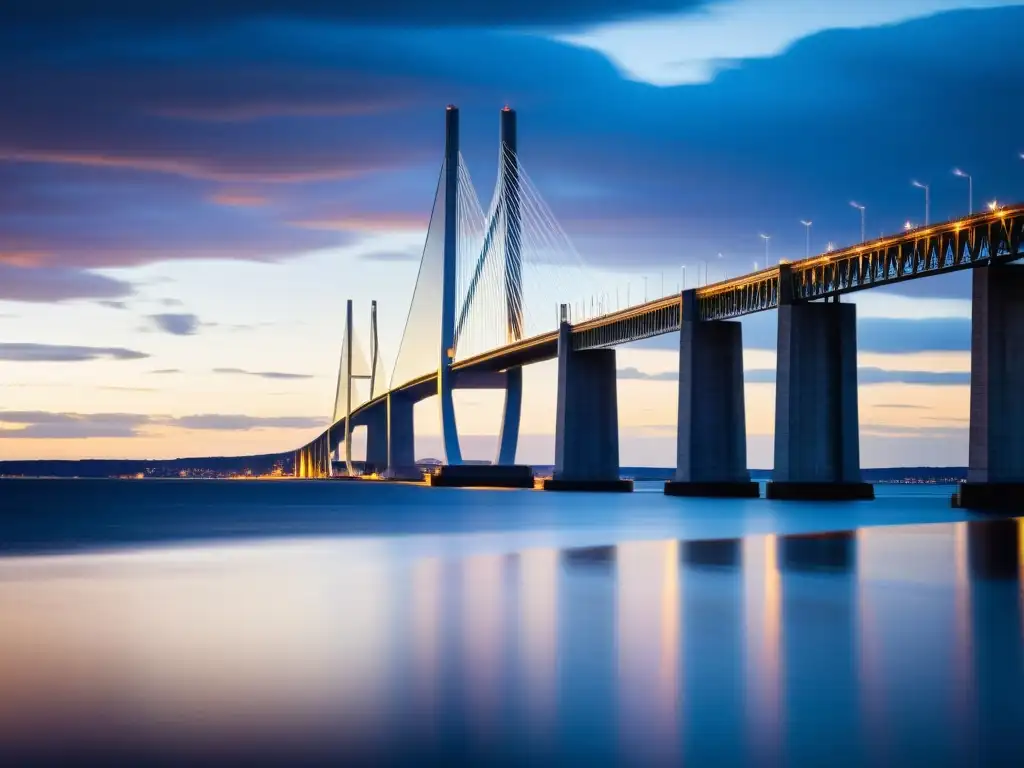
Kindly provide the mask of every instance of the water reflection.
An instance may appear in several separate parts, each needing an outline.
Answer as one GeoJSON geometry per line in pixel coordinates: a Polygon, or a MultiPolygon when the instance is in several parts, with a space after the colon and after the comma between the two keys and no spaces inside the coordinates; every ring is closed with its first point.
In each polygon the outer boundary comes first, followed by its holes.
{"type": "Polygon", "coordinates": [[[616,552],[617,576],[618,699],[619,712],[620,756],[644,762],[654,761],[667,763],[678,761],[678,721],[680,620],[679,544],[675,541],[636,542],[619,545],[616,552]]]}
{"type": "Polygon", "coordinates": [[[411,675],[412,695],[416,703],[415,710],[419,714],[418,728],[429,741],[436,740],[438,719],[441,631],[441,598],[443,563],[438,557],[418,559],[412,566],[411,572],[412,582],[412,646],[410,650],[412,665],[411,675]]]}
{"type": "Polygon", "coordinates": [[[518,672],[525,689],[522,697],[525,714],[524,732],[532,737],[531,751],[542,753],[550,751],[554,744],[554,733],[557,714],[558,662],[558,623],[559,601],[558,593],[559,563],[558,552],[553,550],[532,550],[522,553],[519,563],[520,588],[520,654],[518,672]]]}
{"type": "Polygon", "coordinates": [[[307,756],[430,761],[436,758],[480,762],[500,751],[508,760],[564,759],[652,764],[994,764],[1024,748],[1021,721],[1024,529],[1017,519],[730,540],[620,542],[613,546],[452,556],[385,545],[295,545],[0,560],[0,758],[127,755],[295,758],[307,756]]]}
{"type": "Polygon", "coordinates": [[[781,626],[781,576],[778,565],[776,536],[747,538],[743,545],[744,575],[744,632],[746,640],[744,671],[747,688],[745,702],[747,761],[752,764],[778,765],[782,763],[781,725],[784,719],[782,691],[781,626]]]}

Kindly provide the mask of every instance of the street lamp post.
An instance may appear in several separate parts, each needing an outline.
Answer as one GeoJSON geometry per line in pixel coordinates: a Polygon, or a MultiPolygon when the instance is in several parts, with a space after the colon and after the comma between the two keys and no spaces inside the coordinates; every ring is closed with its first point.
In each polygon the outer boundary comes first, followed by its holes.
{"type": "MultiPolygon", "coordinates": [[[[724,265],[723,265],[722,269],[724,270],[722,272],[723,280],[727,280],[728,279],[728,275],[726,273],[724,265]]],[[[724,260],[724,255],[720,252],[716,255],[719,260],[724,260]]]]}
{"type": "MultiPolygon", "coordinates": [[[[708,285],[708,259],[700,259],[699,261],[703,263],[705,268],[704,286],[708,285]]],[[[700,281],[699,269],[698,272],[698,286],[700,281]]]]}
{"type": "Polygon", "coordinates": [[[851,200],[850,205],[860,211],[861,221],[861,242],[866,242],[866,206],[860,204],[851,200]]]}
{"type": "Polygon", "coordinates": [[[767,268],[770,263],[769,252],[769,242],[772,236],[762,233],[761,232],[760,237],[765,241],[765,264],[767,268]]]}
{"type": "Polygon", "coordinates": [[[929,185],[920,183],[921,182],[915,180],[911,182],[913,186],[924,190],[925,194],[925,211],[924,226],[929,226],[930,192],[929,185]]]}
{"type": "Polygon", "coordinates": [[[648,300],[648,293],[647,288],[648,280],[647,276],[644,276],[643,281],[644,279],[644,302],[646,303],[648,300]]]}
{"type": "Polygon", "coordinates": [[[686,290],[686,269],[685,265],[681,265],[681,280],[682,290],[686,290]]]}
{"type": "Polygon", "coordinates": [[[805,257],[809,258],[810,254],[810,234],[813,221],[807,220],[801,220],[801,224],[805,226],[806,230],[806,242],[805,257]]]}
{"type": "Polygon", "coordinates": [[[953,174],[958,177],[965,178],[968,180],[969,190],[969,215],[973,215],[973,180],[971,175],[958,168],[953,170],[953,174]]]}

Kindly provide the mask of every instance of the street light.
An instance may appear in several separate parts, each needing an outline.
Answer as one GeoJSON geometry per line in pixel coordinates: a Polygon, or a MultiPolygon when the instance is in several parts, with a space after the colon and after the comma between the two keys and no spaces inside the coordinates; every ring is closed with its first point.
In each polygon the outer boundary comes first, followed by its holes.
{"type": "Polygon", "coordinates": [[[850,205],[854,208],[860,210],[861,220],[861,242],[866,242],[866,230],[865,226],[866,220],[866,206],[860,204],[851,200],[850,205]]]}
{"type": "Polygon", "coordinates": [[[973,215],[973,180],[971,175],[958,168],[953,170],[953,175],[959,177],[968,179],[969,189],[969,215],[973,215]]]}
{"type": "Polygon", "coordinates": [[[988,203],[988,207],[990,211],[995,211],[999,208],[998,203],[996,200],[994,200],[988,203]]]}
{"type": "Polygon", "coordinates": [[[915,180],[911,182],[913,186],[924,190],[925,194],[925,212],[924,225],[928,227],[929,221],[930,195],[929,185],[920,183],[921,182],[915,180]]]}
{"type": "Polygon", "coordinates": [[[685,265],[681,265],[681,280],[682,290],[686,290],[686,269],[685,265]]]}
{"type": "Polygon", "coordinates": [[[805,255],[808,259],[810,255],[810,234],[813,221],[807,220],[801,220],[801,224],[805,226],[806,230],[806,244],[805,255]]]}
{"type": "Polygon", "coordinates": [[[761,233],[760,236],[764,240],[765,244],[765,263],[767,268],[770,262],[769,255],[769,242],[771,238],[771,235],[761,233]]]}
{"type": "Polygon", "coordinates": [[[908,231],[912,229],[913,227],[912,223],[908,220],[907,220],[904,225],[904,229],[908,231]]]}

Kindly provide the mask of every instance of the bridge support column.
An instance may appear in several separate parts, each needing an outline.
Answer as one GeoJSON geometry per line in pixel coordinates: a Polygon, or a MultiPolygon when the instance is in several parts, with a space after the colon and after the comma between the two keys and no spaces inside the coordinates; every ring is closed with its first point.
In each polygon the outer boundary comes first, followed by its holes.
{"type": "Polygon", "coordinates": [[[770,499],[814,500],[861,500],[874,498],[873,485],[862,482],[859,461],[859,441],[855,305],[835,303],[793,304],[782,286],[790,287],[789,269],[780,274],[780,306],[778,312],[778,346],[776,392],[775,453],[773,481],[767,485],[766,497],[770,499]]]}
{"type": "Polygon", "coordinates": [[[742,351],[742,325],[737,322],[715,321],[702,322],[698,319],[696,290],[683,292],[680,338],[677,454],[677,467],[674,480],[665,483],[665,495],[688,496],[755,498],[759,496],[759,484],[751,481],[747,466],[742,351]]]}
{"type": "Polygon", "coordinates": [[[364,473],[369,474],[373,473],[384,474],[389,465],[388,410],[386,402],[373,407],[366,415],[365,422],[367,431],[366,438],[366,459],[364,465],[364,473]]]}
{"type": "Polygon", "coordinates": [[[616,355],[613,349],[573,351],[571,343],[571,326],[563,321],[560,327],[558,343],[558,377],[556,435],[556,463],[553,478],[545,481],[544,490],[632,491],[632,481],[619,479],[619,464],[616,371],[616,355]]]}
{"type": "Polygon", "coordinates": [[[968,477],[952,500],[955,506],[975,509],[1024,510],[1024,399],[1020,396],[1024,388],[1024,266],[1001,265],[972,269],[972,332],[968,477]]]}
{"type": "Polygon", "coordinates": [[[390,394],[387,399],[387,469],[384,476],[390,479],[422,480],[423,476],[416,466],[415,460],[414,427],[413,422],[414,400],[398,394],[390,394]]]}
{"type": "Polygon", "coordinates": [[[497,458],[495,463],[499,465],[515,465],[522,408],[522,367],[509,369],[506,373],[506,391],[497,458]]]}

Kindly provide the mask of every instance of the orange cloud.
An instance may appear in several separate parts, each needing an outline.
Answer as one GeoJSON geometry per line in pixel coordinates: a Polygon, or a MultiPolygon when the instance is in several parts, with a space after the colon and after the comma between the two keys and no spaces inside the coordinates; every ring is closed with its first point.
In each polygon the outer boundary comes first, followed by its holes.
{"type": "Polygon", "coordinates": [[[12,266],[24,268],[31,268],[43,266],[49,259],[48,255],[41,252],[29,251],[19,251],[15,252],[0,252],[0,264],[6,264],[12,266]]]}
{"type": "Polygon", "coordinates": [[[200,159],[148,157],[137,155],[113,155],[100,153],[33,151],[0,151],[0,160],[76,165],[94,167],[123,168],[225,182],[244,182],[259,181],[281,183],[290,183],[354,178],[380,169],[372,165],[329,168],[318,170],[281,170],[258,169],[249,170],[219,167],[214,164],[206,164],[200,159]]]}
{"type": "Polygon", "coordinates": [[[268,204],[269,200],[266,196],[242,191],[235,191],[225,190],[211,195],[209,199],[216,204],[231,207],[260,207],[268,204]]]}

